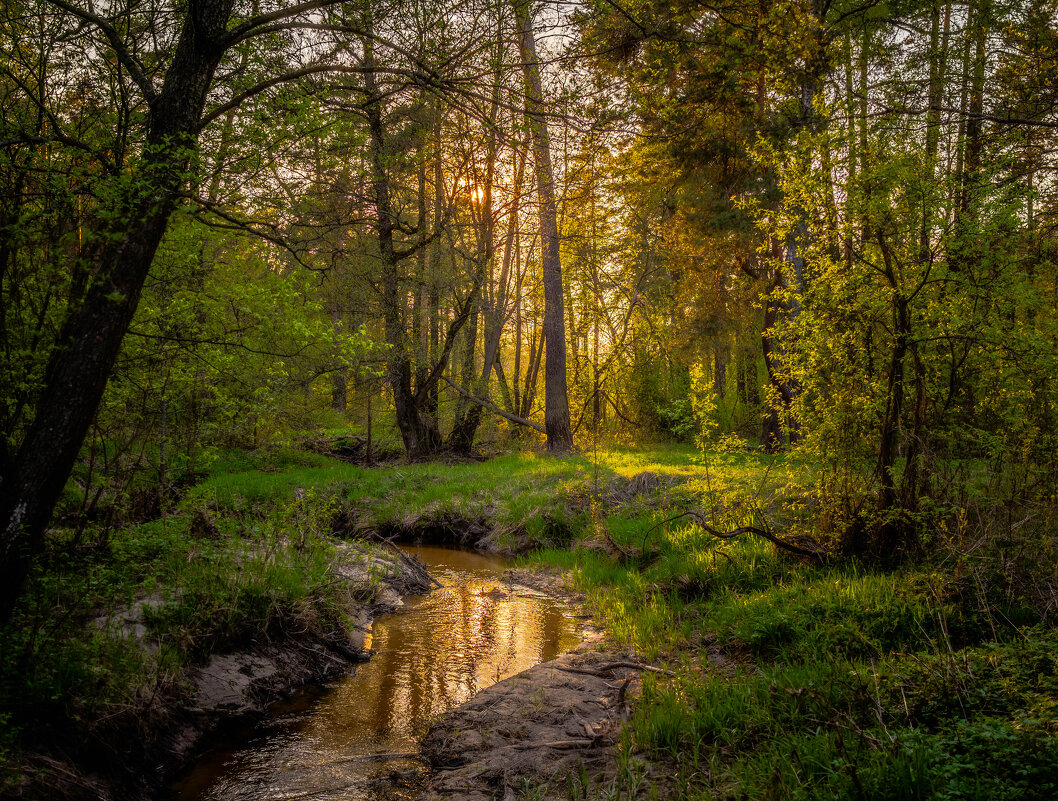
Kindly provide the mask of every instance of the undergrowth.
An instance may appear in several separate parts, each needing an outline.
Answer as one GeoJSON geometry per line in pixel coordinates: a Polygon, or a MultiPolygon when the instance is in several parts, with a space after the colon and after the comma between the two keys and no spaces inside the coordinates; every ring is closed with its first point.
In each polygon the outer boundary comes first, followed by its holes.
{"type": "MultiPolygon", "coordinates": [[[[673,677],[647,673],[621,748],[624,762],[639,758],[655,768],[634,782],[626,769],[608,783],[573,782],[569,798],[812,799],[1051,799],[1058,793],[1058,635],[1046,618],[1049,607],[1016,588],[1033,584],[1011,574],[1001,541],[963,554],[941,535],[929,542],[935,553],[903,567],[883,571],[843,559],[813,565],[779,552],[761,538],[716,539],[675,513],[691,505],[704,510],[722,530],[779,521],[786,536],[797,529],[800,512],[788,486],[770,487],[760,478],[770,466],[722,456],[667,493],[669,504],[596,509],[594,524],[571,549],[544,550],[531,558],[570,571],[617,646],[674,669],[673,677]],[[604,530],[613,547],[600,549],[598,531],[604,530]]],[[[1035,569],[1047,578],[1054,567],[1046,562],[1035,569]]],[[[1034,552],[1047,553],[1046,541],[1034,552]]]]}
{"type": "MultiPolygon", "coordinates": [[[[0,758],[16,765],[18,751],[61,730],[88,731],[118,716],[142,714],[158,693],[172,690],[180,671],[221,648],[338,625],[350,606],[371,600],[371,587],[352,589],[329,574],[336,520],[351,520],[359,530],[404,531],[476,521],[493,529],[495,543],[520,551],[536,548],[525,560],[569,571],[616,647],[670,666],[674,676],[648,675],[618,748],[619,771],[605,782],[587,772],[569,777],[560,794],[570,798],[805,799],[1050,799],[1058,793],[1058,638],[1048,617],[1054,582],[1053,537],[969,536],[987,529],[951,518],[925,541],[920,559],[881,571],[849,560],[803,562],[750,535],[724,541],[706,534],[688,513],[699,514],[720,530],[752,525],[788,537],[811,536],[812,498],[803,492],[811,477],[789,457],[732,452],[700,456],[689,448],[600,450],[596,459],[509,454],[481,463],[392,464],[384,468],[357,467],[314,455],[223,455],[167,516],[91,539],[56,530],[4,639],[1,657],[0,758]],[[129,634],[129,611],[137,608],[142,632],[129,634]],[[142,637],[158,644],[154,651],[137,647],[142,637]]],[[[524,796],[545,795],[540,787],[525,787],[524,796]]]]}
{"type": "Polygon", "coordinates": [[[11,620],[0,631],[0,781],[9,788],[17,786],[23,753],[80,753],[89,743],[105,743],[137,731],[150,736],[152,721],[186,693],[186,669],[206,661],[212,653],[234,650],[292,637],[320,636],[348,627],[350,613],[376,597],[378,580],[368,579],[363,586],[336,579],[332,570],[337,557],[329,532],[336,504],[333,496],[310,487],[264,506],[224,511],[188,504],[167,517],[113,531],[90,542],[71,544],[78,534],[64,529],[54,530],[11,620]]]}

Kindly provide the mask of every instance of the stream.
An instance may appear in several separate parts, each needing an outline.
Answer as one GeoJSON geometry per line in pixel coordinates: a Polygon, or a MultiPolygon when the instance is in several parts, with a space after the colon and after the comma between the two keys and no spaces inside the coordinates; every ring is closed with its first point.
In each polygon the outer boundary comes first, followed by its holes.
{"type": "Polygon", "coordinates": [[[465,551],[427,546],[406,546],[405,551],[421,558],[442,586],[427,595],[407,598],[403,610],[377,618],[365,643],[376,654],[348,676],[326,686],[307,689],[270,709],[265,720],[236,732],[207,755],[175,786],[174,801],[377,801],[407,797],[424,767],[417,755],[417,742],[435,719],[487,687],[574,647],[579,642],[582,623],[565,604],[521,585],[506,585],[501,578],[507,563],[499,559],[465,551]]]}

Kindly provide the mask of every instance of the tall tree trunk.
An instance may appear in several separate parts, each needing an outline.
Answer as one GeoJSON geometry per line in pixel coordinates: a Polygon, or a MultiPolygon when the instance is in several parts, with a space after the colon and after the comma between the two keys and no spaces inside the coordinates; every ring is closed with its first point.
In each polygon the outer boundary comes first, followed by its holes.
{"type": "MultiPolygon", "coordinates": [[[[784,268],[776,268],[771,290],[766,297],[761,341],[763,354],[769,380],[776,392],[778,403],[769,403],[763,419],[762,438],[765,450],[772,453],[783,448],[783,431],[784,425],[791,444],[796,444],[798,437],[796,421],[792,419],[792,407],[799,390],[798,382],[790,376],[784,361],[785,352],[782,343],[775,333],[775,327],[781,318],[790,318],[797,312],[796,295],[790,292],[785,293],[794,296],[792,300],[784,300],[779,297],[778,289],[789,290],[784,271],[797,258],[786,248],[783,254],[786,261],[784,268]]],[[[772,251],[777,255],[782,248],[778,242],[772,242],[772,251]]]]}
{"type": "MultiPolygon", "coordinates": [[[[493,84],[491,104],[487,120],[488,136],[486,151],[486,168],[477,228],[476,261],[476,282],[483,287],[487,278],[491,276],[495,245],[495,221],[493,207],[493,189],[497,151],[497,141],[495,123],[499,106],[499,81],[493,84]]],[[[463,366],[462,385],[479,398],[488,401],[488,379],[495,352],[489,353],[492,344],[489,339],[495,328],[497,347],[499,331],[492,318],[490,303],[478,303],[473,311],[466,338],[467,346],[463,366]],[[474,375],[478,322],[482,304],[485,308],[484,363],[480,379],[474,375]]],[[[481,419],[482,406],[461,394],[458,403],[449,444],[456,453],[469,454],[481,419]]],[[[491,301],[495,305],[498,293],[493,291],[491,301]]],[[[503,271],[505,280],[507,266],[505,262],[503,271]]]]}
{"type": "Polygon", "coordinates": [[[713,373],[714,392],[719,400],[725,399],[727,382],[727,354],[718,347],[714,351],[714,369],[713,373]]]}
{"type": "MultiPolygon", "coordinates": [[[[427,378],[429,365],[437,362],[441,354],[440,291],[440,279],[444,244],[440,235],[446,212],[446,198],[442,158],[442,113],[438,109],[434,133],[435,158],[433,164],[434,201],[433,206],[433,237],[428,261],[427,294],[428,325],[424,322],[424,329],[428,327],[428,359],[421,367],[416,379],[416,387],[422,387],[427,378]]],[[[439,390],[436,383],[425,392],[421,413],[431,421],[432,428],[438,429],[439,390]]]]}
{"type": "MultiPolygon", "coordinates": [[[[905,294],[897,276],[893,257],[883,236],[879,233],[878,240],[884,261],[886,278],[892,291],[893,342],[887,379],[886,406],[880,430],[878,459],[875,471],[881,487],[878,501],[879,523],[871,544],[875,557],[894,559],[909,543],[913,533],[906,516],[917,498],[912,498],[910,482],[917,484],[919,450],[916,445],[905,468],[911,470],[911,476],[904,475],[904,497],[899,497],[896,490],[895,469],[900,450],[905,394],[905,359],[912,343],[910,300],[905,294]]],[[[922,425],[925,410],[924,381],[919,364],[916,368],[916,407],[914,411],[915,424],[922,425]]]]}
{"type": "MultiPolygon", "coordinates": [[[[416,254],[416,272],[415,311],[412,324],[412,339],[416,346],[416,363],[419,369],[429,361],[429,310],[427,248],[421,247],[416,254]]],[[[417,170],[418,186],[417,211],[417,227],[420,232],[427,231],[428,212],[426,170],[426,148],[424,144],[419,149],[417,170]]]]}
{"type": "Polygon", "coordinates": [[[142,156],[112,218],[111,227],[98,232],[102,245],[95,267],[95,276],[79,305],[70,312],[57,347],[47,365],[43,389],[36,404],[34,420],[6,472],[0,494],[0,620],[9,618],[33,557],[41,548],[43,534],[100,403],[109,375],[137,306],[152,260],[166,229],[190,165],[207,96],[217,67],[227,47],[225,38],[234,0],[193,0],[188,5],[173,58],[161,88],[150,104],[146,141],[142,156]]]}
{"type": "MultiPolygon", "coordinates": [[[[940,134],[940,111],[944,84],[946,75],[947,49],[950,21],[950,0],[944,3],[943,18],[942,22],[941,0],[933,0],[931,11],[931,29],[929,51],[929,78],[926,141],[927,169],[931,179],[935,173],[939,150],[940,134]]],[[[933,203],[925,202],[923,206],[919,243],[919,260],[923,263],[930,259],[933,203]]]]}
{"type": "Polygon", "coordinates": [[[544,337],[546,343],[545,392],[545,428],[548,451],[567,452],[573,448],[568,399],[566,368],[566,346],[563,291],[553,173],[551,165],[550,146],[534,36],[531,24],[528,0],[514,0],[526,94],[526,115],[532,139],[536,174],[541,242],[544,297],[544,337]]]}
{"type": "MultiPolygon", "coordinates": [[[[500,273],[491,303],[485,306],[484,313],[483,362],[480,375],[472,391],[479,398],[489,401],[489,377],[495,368],[500,379],[500,386],[508,412],[515,413],[498,358],[503,329],[507,314],[506,309],[511,266],[520,205],[518,201],[524,172],[524,155],[517,163],[513,187],[513,199],[509,217],[500,273]]],[[[467,411],[463,422],[462,441],[457,443],[453,432],[453,448],[469,450],[481,418],[482,408],[481,404],[473,404],[467,411]]],[[[492,182],[490,178],[483,204],[491,217],[491,194],[492,182]]],[[[488,259],[492,261],[493,241],[493,229],[487,230],[489,254],[488,259]]]]}
{"type": "Polygon", "coordinates": [[[432,420],[421,413],[419,396],[412,390],[412,364],[405,339],[404,304],[400,289],[399,261],[394,244],[394,224],[388,177],[385,166],[385,138],[382,118],[383,100],[376,83],[373,41],[369,34],[363,38],[364,58],[365,115],[368,123],[370,159],[381,270],[381,288],[385,340],[389,346],[388,377],[393,395],[396,421],[409,459],[420,459],[431,455],[440,444],[440,436],[432,420]]]}

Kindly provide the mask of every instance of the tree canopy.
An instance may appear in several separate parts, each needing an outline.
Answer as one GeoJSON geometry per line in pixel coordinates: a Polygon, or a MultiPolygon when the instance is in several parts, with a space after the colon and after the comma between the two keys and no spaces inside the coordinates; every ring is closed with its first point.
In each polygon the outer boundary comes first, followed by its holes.
{"type": "Polygon", "coordinates": [[[603,438],[665,437],[798,454],[814,467],[818,529],[850,552],[879,559],[905,559],[953,504],[982,482],[1015,506],[1047,498],[1056,479],[1055,174],[1058,27],[1052,0],[895,2],[586,0],[569,6],[504,0],[237,3],[232,0],[89,4],[73,0],[11,0],[0,17],[0,419],[1,610],[7,615],[54,513],[116,508],[135,476],[150,475],[160,489],[154,508],[217,447],[318,439],[353,430],[395,441],[414,460],[545,436],[548,449],[562,451],[603,438]]]}

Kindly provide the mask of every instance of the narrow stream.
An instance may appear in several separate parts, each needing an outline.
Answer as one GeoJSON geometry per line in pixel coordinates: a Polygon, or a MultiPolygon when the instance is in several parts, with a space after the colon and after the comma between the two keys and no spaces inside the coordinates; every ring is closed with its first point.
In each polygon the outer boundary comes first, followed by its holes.
{"type": "Polygon", "coordinates": [[[405,549],[423,560],[442,587],[425,596],[409,598],[403,611],[376,619],[366,645],[376,652],[370,661],[357,666],[354,674],[322,688],[308,690],[271,710],[268,718],[210,753],[176,786],[175,801],[377,801],[404,797],[409,779],[424,769],[415,755],[418,741],[433,720],[488,686],[568,650],[578,643],[581,623],[565,605],[525,587],[504,585],[500,577],[506,566],[501,560],[463,551],[411,545],[405,549]]]}

